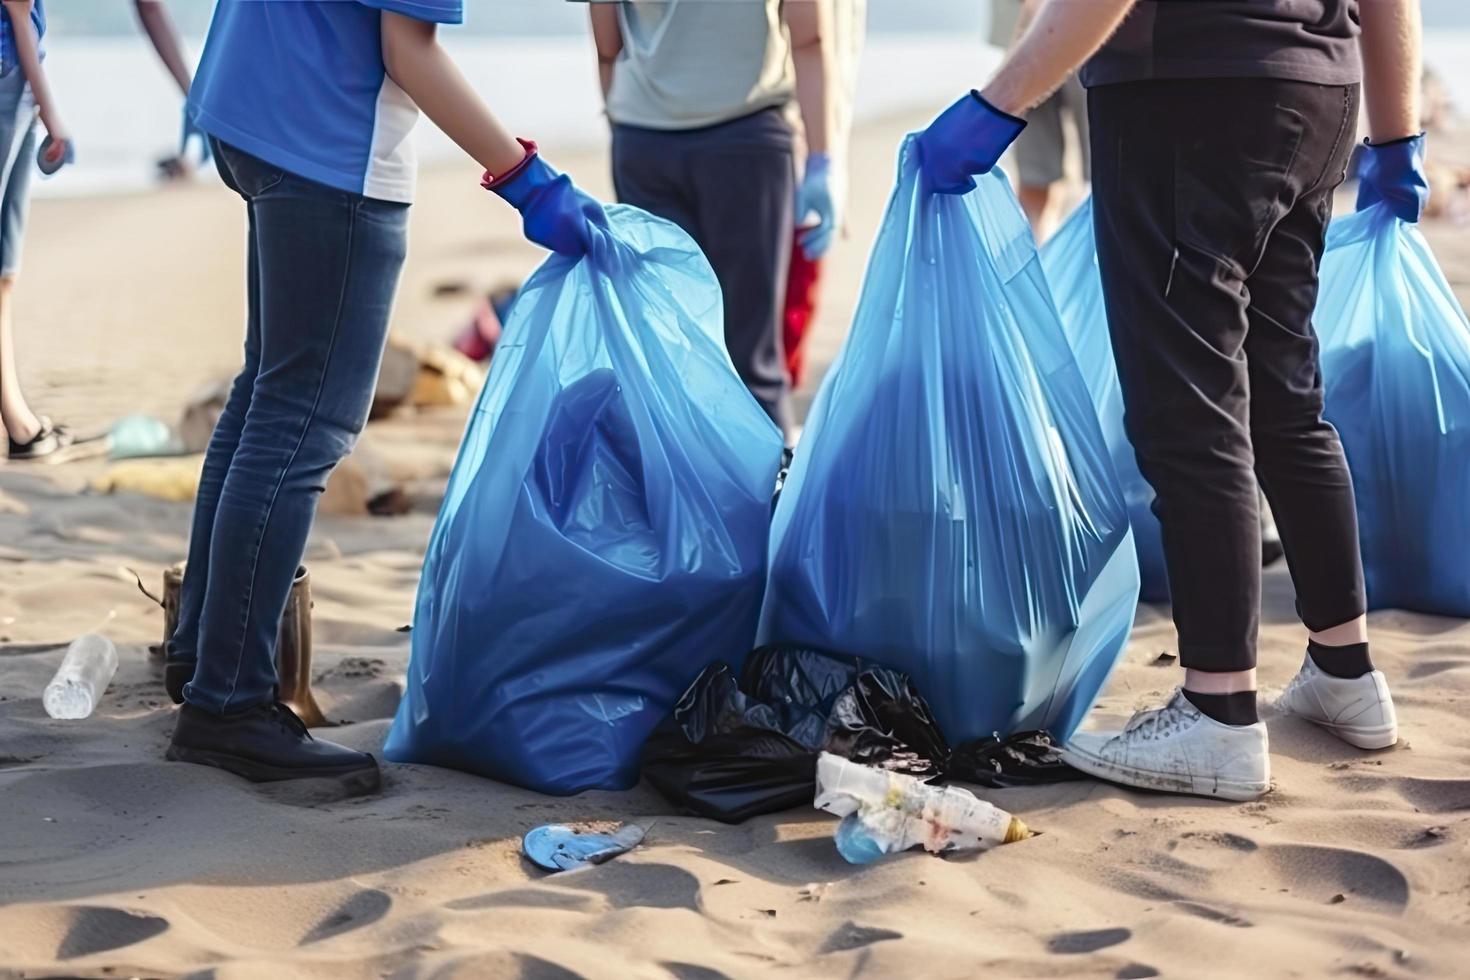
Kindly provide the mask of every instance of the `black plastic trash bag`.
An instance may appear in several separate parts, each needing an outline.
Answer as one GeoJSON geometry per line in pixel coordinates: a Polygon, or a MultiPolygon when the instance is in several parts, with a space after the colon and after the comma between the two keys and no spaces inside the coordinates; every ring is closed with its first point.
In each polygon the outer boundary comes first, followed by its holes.
{"type": "Polygon", "coordinates": [[[713,664],[700,675],[645,744],[642,772],[663,795],[687,812],[735,824],[760,814],[810,805],[815,791],[817,757],[825,751],[862,764],[941,782],[960,781],[995,787],[1030,785],[1081,778],[1083,774],[1062,764],[1057,746],[1046,733],[1033,731],[971,740],[951,751],[923,695],[905,674],[855,658],[801,648],[766,647],[749,656],[739,683],[728,664],[713,664]]]}
{"type": "Polygon", "coordinates": [[[1061,748],[1048,733],[1039,731],[1017,733],[1005,738],[993,736],[963,743],[950,754],[941,781],[957,781],[995,788],[1019,787],[1088,778],[1086,774],[1067,765],[1061,760],[1061,748]]]}
{"type": "Polygon", "coordinates": [[[694,814],[735,824],[756,815],[811,804],[814,792],[817,756],[824,750],[866,764],[923,776],[938,775],[949,750],[924,700],[904,674],[858,660],[799,648],[762,648],[748,658],[739,684],[729,666],[720,662],[705,669],[649,739],[644,748],[643,773],[671,801],[694,814]]]}

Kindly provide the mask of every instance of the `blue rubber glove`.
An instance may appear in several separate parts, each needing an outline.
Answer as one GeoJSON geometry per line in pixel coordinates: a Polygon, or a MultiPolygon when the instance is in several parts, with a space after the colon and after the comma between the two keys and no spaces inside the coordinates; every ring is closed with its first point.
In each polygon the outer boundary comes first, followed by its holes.
{"type": "Polygon", "coordinates": [[[962,194],[975,188],[973,176],[988,173],[1026,125],[1025,121],[1001,111],[982,98],[978,91],[972,90],[939,115],[918,138],[923,187],[931,193],[962,194]]]}
{"type": "Polygon", "coordinates": [[[525,238],[559,254],[580,257],[591,249],[595,228],[607,229],[607,219],[601,204],[574,186],[569,177],[558,172],[541,158],[534,143],[522,141],[528,155],[521,165],[502,178],[485,182],[484,186],[498,194],[522,215],[525,238]]]}
{"type": "Polygon", "coordinates": [[[186,103],[182,116],[182,125],[179,154],[180,160],[187,160],[190,152],[190,143],[197,138],[201,146],[199,161],[201,167],[208,165],[212,159],[212,149],[209,137],[203,130],[199,128],[189,113],[189,108],[186,103]]]}
{"type": "Polygon", "coordinates": [[[1421,218],[1430,194],[1429,182],[1424,168],[1425,136],[1421,134],[1375,145],[1368,142],[1360,162],[1357,210],[1363,210],[1381,201],[1398,217],[1406,222],[1417,223],[1421,218]]]}
{"type": "Polygon", "coordinates": [[[822,258],[830,248],[840,224],[840,206],[832,185],[831,162],[828,153],[809,154],[806,162],[805,175],[798,191],[796,202],[796,219],[799,227],[814,213],[819,221],[815,226],[802,228],[798,240],[807,259],[814,262],[822,258]]]}

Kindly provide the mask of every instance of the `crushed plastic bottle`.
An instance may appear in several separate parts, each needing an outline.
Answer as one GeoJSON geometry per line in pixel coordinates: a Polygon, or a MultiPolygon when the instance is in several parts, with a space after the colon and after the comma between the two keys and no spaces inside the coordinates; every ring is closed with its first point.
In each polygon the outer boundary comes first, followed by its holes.
{"type": "Polygon", "coordinates": [[[885,855],[920,846],[934,854],[988,849],[1034,836],[1021,820],[958,787],[930,785],[917,778],[900,773],[864,766],[825,752],[818,759],[815,808],[843,817],[834,837],[839,852],[848,863],[867,864],[885,855]]]}
{"type": "Polygon", "coordinates": [[[47,714],[54,719],[71,720],[84,719],[91,715],[117,670],[118,658],[115,646],[108,638],[95,633],[88,633],[72,642],[56,674],[44,690],[42,700],[47,714]]]}

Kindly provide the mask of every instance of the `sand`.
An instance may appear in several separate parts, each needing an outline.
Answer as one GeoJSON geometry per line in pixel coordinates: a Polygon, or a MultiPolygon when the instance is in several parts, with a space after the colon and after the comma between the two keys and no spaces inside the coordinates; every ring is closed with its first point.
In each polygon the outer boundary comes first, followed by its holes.
{"type": "MultiPolygon", "coordinates": [[[[1470,949],[1470,624],[1390,611],[1372,616],[1376,657],[1395,685],[1403,742],[1390,752],[1362,754],[1293,719],[1269,716],[1277,788],[1261,802],[1241,805],[1141,794],[1090,782],[983,794],[1020,815],[1043,835],[972,858],[947,860],[911,853],[863,869],[845,865],[832,846],[833,819],[803,809],[730,827],[676,815],[648,788],[556,800],[458,773],[417,766],[388,766],[382,795],[350,802],[293,787],[255,787],[222,773],[161,761],[173,718],[147,647],[159,639],[162,616],[124,569],[138,569],[151,585],[185,550],[189,505],[82,492],[104,463],[87,459],[58,466],[0,465],[0,976],[447,977],[1062,976],[1457,976],[1470,949]],[[519,835],[539,822],[656,820],[645,846],[599,869],[548,879],[517,856],[519,835]],[[95,717],[81,723],[48,720],[38,697],[72,636],[100,627],[118,642],[123,665],[95,717]]],[[[129,411],[175,416],[191,388],[235,366],[241,324],[241,209],[221,188],[203,186],[100,200],[50,200],[35,204],[19,313],[25,376],[37,407],[94,431],[129,411]]],[[[369,437],[409,487],[414,510],[399,519],[324,517],[310,543],[319,696],[341,742],[376,751],[401,690],[416,571],[465,416],[452,408],[373,424],[369,437]]],[[[395,325],[414,339],[444,339],[468,312],[468,296],[435,297],[435,287],[463,281],[477,290],[530,270],[537,252],[519,242],[508,215],[463,172],[426,174],[395,325]]],[[[912,118],[869,127],[858,135],[851,238],[837,247],[812,360],[820,369],[839,345],[891,177],[894,146],[912,118]]],[[[1177,670],[1154,663],[1175,641],[1164,611],[1144,606],[1129,649],[1096,712],[1104,722],[1157,702],[1178,682],[1177,670]]],[[[1291,584],[1281,568],[1267,574],[1261,673],[1266,691],[1281,687],[1298,666],[1305,637],[1293,616],[1291,584]]],[[[1429,229],[1452,278],[1466,286],[1470,248],[1462,229],[1429,229]]],[[[565,154],[558,159],[595,193],[608,192],[606,159],[565,154]]]]}

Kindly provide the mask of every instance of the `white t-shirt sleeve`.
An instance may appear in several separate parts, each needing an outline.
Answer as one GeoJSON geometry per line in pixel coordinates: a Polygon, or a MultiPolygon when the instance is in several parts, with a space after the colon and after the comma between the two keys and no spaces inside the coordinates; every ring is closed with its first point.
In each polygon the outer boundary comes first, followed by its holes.
{"type": "Polygon", "coordinates": [[[363,6],[395,13],[431,23],[454,24],[464,23],[464,7],[463,0],[358,0],[363,6]]]}

